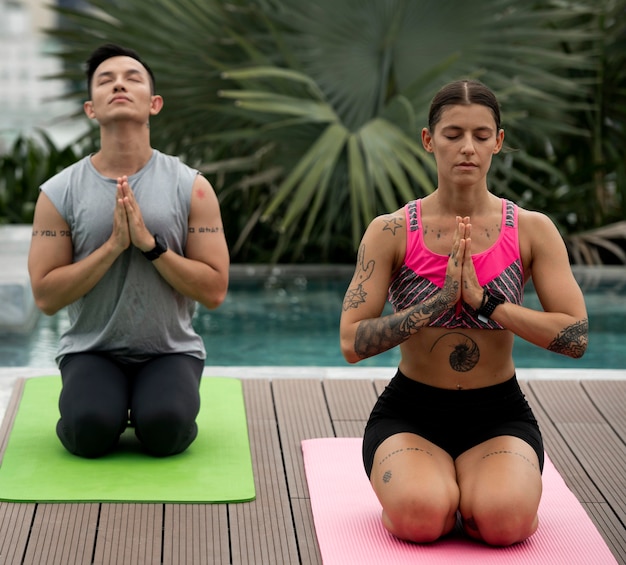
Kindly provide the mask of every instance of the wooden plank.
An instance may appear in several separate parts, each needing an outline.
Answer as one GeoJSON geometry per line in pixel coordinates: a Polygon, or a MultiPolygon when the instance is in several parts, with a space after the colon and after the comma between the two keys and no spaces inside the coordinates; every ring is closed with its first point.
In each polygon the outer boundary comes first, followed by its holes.
{"type": "Polygon", "coordinates": [[[32,503],[25,504],[0,502],[0,563],[22,563],[22,559],[26,551],[29,538],[30,528],[36,508],[36,504],[32,503]]]}
{"type": "Polygon", "coordinates": [[[560,424],[559,428],[593,481],[622,523],[626,524],[626,451],[626,447],[607,424],[577,424],[560,424]]]}
{"type": "Polygon", "coordinates": [[[623,441],[615,432],[610,421],[599,411],[586,393],[581,383],[549,381],[532,381],[531,388],[536,391],[540,391],[545,410],[549,413],[557,428],[590,477],[622,522],[626,524],[626,475],[623,471],[626,467],[626,447],[623,441]]]}
{"type": "Polygon", "coordinates": [[[131,563],[135,565],[143,565],[161,563],[163,520],[164,509],[162,504],[104,503],[101,506],[100,520],[93,563],[98,564],[121,563],[131,563]]]}
{"type": "Polygon", "coordinates": [[[304,470],[301,444],[302,440],[320,437],[333,437],[334,433],[321,381],[313,380],[277,380],[272,382],[272,387],[287,481],[302,562],[314,565],[321,563],[321,559],[317,545],[312,517],[309,505],[309,495],[304,470]]]}
{"type": "Polygon", "coordinates": [[[376,392],[371,381],[362,380],[338,380],[324,381],[323,385],[328,407],[336,437],[362,437],[368,418],[377,398],[376,392]]]}
{"type": "Polygon", "coordinates": [[[302,457],[301,440],[322,437],[334,437],[334,432],[328,411],[321,381],[313,380],[275,380],[272,385],[285,466],[287,481],[291,498],[309,498],[305,477],[302,457]]]}
{"type": "Polygon", "coordinates": [[[329,412],[333,422],[351,420],[367,420],[372,409],[377,399],[377,395],[370,381],[364,380],[345,380],[328,380],[323,382],[323,386],[327,401],[329,412]]]}
{"type": "Polygon", "coordinates": [[[600,504],[584,504],[585,509],[593,522],[619,563],[626,563],[626,534],[624,525],[618,520],[608,504],[604,503],[600,504]]]}
{"type": "Polygon", "coordinates": [[[228,510],[226,504],[165,504],[165,510],[163,540],[163,565],[203,565],[209,563],[231,563],[229,544],[228,521],[228,510]]]}
{"type": "Polygon", "coordinates": [[[233,564],[273,563],[277,565],[298,563],[297,543],[292,518],[282,461],[280,455],[280,448],[276,435],[276,425],[268,422],[258,422],[250,434],[255,472],[256,501],[229,505],[231,536],[232,560],[233,564]]]}
{"type": "Polygon", "coordinates": [[[352,420],[350,421],[333,421],[333,426],[335,430],[336,437],[363,437],[365,428],[367,421],[365,420],[352,420]]]}
{"type": "Polygon", "coordinates": [[[582,382],[582,386],[589,396],[591,401],[597,409],[608,422],[621,439],[626,443],[626,380],[612,381],[587,380],[582,382]]]}
{"type": "Polygon", "coordinates": [[[606,422],[588,397],[579,381],[559,381],[535,380],[529,382],[531,388],[545,403],[544,407],[555,423],[601,423],[606,422]]]}
{"type": "MultiPolygon", "coordinates": [[[[602,413],[600,413],[585,391],[581,383],[566,381],[532,381],[529,386],[540,396],[543,407],[550,417],[569,448],[583,467],[607,504],[604,508],[609,509],[615,516],[599,524],[602,532],[613,553],[619,556],[621,548],[611,541],[611,531],[607,524],[622,523],[622,537],[626,537],[626,477],[624,473],[626,466],[626,447],[602,413]]],[[[586,507],[592,509],[598,507],[594,505],[586,507]]]]}
{"type": "Polygon", "coordinates": [[[322,561],[314,526],[310,499],[302,499],[292,498],[291,502],[296,530],[298,533],[298,544],[300,556],[300,563],[303,565],[322,565],[322,561]]]}
{"type": "MultiPolygon", "coordinates": [[[[528,382],[520,381],[520,385],[538,421],[544,441],[544,448],[550,458],[568,486],[581,502],[604,502],[604,498],[587,473],[548,414],[544,409],[540,390],[531,389],[528,382]]],[[[572,389],[573,391],[582,392],[577,389],[572,389]]]]}
{"type": "Polygon", "coordinates": [[[91,564],[97,529],[99,504],[85,503],[38,504],[33,523],[27,551],[25,555],[24,564],[32,564],[37,565],[44,563],[51,565],[82,564],[91,564]]]}
{"type": "Polygon", "coordinates": [[[289,499],[274,408],[270,383],[266,380],[249,379],[243,381],[243,388],[255,481],[256,500],[246,503],[229,505],[229,512],[231,539],[232,564],[247,564],[266,563],[291,565],[299,562],[298,548],[289,499]]]}

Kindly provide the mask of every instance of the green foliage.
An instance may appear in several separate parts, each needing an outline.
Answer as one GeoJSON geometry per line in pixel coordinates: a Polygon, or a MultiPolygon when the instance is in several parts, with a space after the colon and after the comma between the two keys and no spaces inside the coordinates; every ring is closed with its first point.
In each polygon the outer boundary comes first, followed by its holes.
{"type": "Polygon", "coordinates": [[[60,150],[44,132],[40,132],[40,136],[28,138],[22,136],[17,138],[9,152],[0,156],[0,223],[32,223],[35,204],[39,193],[39,187],[46,180],[77,160],[77,154],[71,146],[60,150]]]}
{"type": "Polygon", "coordinates": [[[432,95],[448,80],[476,76],[496,91],[501,103],[508,151],[495,160],[490,181],[492,190],[525,206],[552,213],[564,232],[593,228],[625,214],[625,31],[626,0],[544,0],[533,2],[501,0],[467,3],[445,0],[324,0],[309,3],[295,0],[143,0],[91,0],[91,11],[60,10],[69,26],[49,33],[61,40],[66,79],[75,85],[74,97],[83,100],[85,91],[81,65],[93,48],[106,40],[136,48],[156,72],[158,92],[165,97],[165,109],[152,123],[152,141],[159,149],[176,154],[207,173],[219,194],[233,260],[352,261],[356,245],[367,223],[376,215],[390,212],[409,199],[428,193],[435,187],[434,162],[421,148],[420,135],[432,95]]]}

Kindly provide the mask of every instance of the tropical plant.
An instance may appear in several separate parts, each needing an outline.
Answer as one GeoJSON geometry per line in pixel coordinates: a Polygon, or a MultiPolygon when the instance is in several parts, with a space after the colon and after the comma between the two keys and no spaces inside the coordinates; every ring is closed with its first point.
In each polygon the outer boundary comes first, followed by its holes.
{"type": "Polygon", "coordinates": [[[39,187],[43,182],[77,160],[77,153],[73,147],[58,148],[46,133],[42,131],[35,136],[29,137],[21,136],[16,139],[11,148],[7,153],[0,155],[0,223],[32,223],[35,204],[39,193],[39,187]]]}
{"type": "MultiPolygon", "coordinates": [[[[626,2],[622,0],[607,0],[597,4],[591,0],[592,14],[585,13],[583,24],[597,30],[592,41],[582,46],[583,51],[592,52],[590,72],[572,71],[579,80],[588,82],[590,87],[586,89],[585,103],[574,115],[575,121],[586,134],[581,136],[560,136],[553,139],[551,145],[546,147],[545,158],[563,172],[564,183],[555,183],[546,175],[537,175],[535,179],[553,190],[533,194],[532,206],[542,210],[547,210],[562,227],[572,262],[582,264],[626,264],[626,225],[623,220],[626,216],[626,2]]],[[[562,46],[566,53],[581,50],[581,45],[567,43],[562,46]]],[[[541,148],[536,148],[537,154],[541,154],[541,148]]]]}
{"type": "MultiPolygon", "coordinates": [[[[587,95],[587,107],[576,114],[576,121],[590,134],[582,139],[565,139],[555,148],[557,166],[565,171],[571,188],[577,191],[586,206],[576,210],[576,222],[580,225],[593,228],[626,218],[626,3],[622,0],[608,0],[602,3],[602,9],[595,14],[592,24],[598,32],[592,46],[594,53],[592,58],[593,68],[586,76],[592,86],[587,95]]],[[[571,50],[577,46],[567,46],[571,50]]]]}
{"type": "MultiPolygon", "coordinates": [[[[507,0],[461,3],[448,0],[320,0],[308,4],[297,0],[132,0],[118,1],[90,0],[91,11],[60,9],[68,26],[49,32],[63,42],[60,55],[66,63],[65,77],[76,86],[75,97],[84,97],[81,63],[96,45],[108,40],[136,48],[156,71],[158,91],[165,96],[166,108],[153,127],[153,142],[161,149],[178,154],[207,173],[218,191],[235,260],[275,260],[285,257],[300,261],[351,260],[358,240],[371,217],[393,210],[409,199],[432,191],[435,182],[433,162],[418,142],[431,96],[444,82],[461,77],[477,77],[499,94],[510,151],[495,163],[490,182],[495,192],[531,207],[558,199],[578,208],[579,185],[573,185],[556,149],[566,140],[573,148],[590,133],[580,115],[598,116],[598,46],[605,28],[598,25],[608,9],[592,1],[545,0],[529,3],[507,0]]],[[[610,0],[614,16],[624,9],[624,0],[610,0]]],[[[623,116],[616,115],[616,132],[624,129],[623,116]]]]}
{"type": "Polygon", "coordinates": [[[626,225],[626,221],[620,221],[607,226],[566,236],[566,241],[573,263],[588,265],[621,264],[626,265],[626,225]]]}

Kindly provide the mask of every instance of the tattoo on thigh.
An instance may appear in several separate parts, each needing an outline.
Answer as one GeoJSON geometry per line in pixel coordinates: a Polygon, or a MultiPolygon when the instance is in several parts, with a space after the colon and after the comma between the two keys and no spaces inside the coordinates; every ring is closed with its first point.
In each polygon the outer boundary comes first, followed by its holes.
{"type": "Polygon", "coordinates": [[[390,470],[387,470],[383,475],[382,479],[385,484],[389,483],[392,477],[392,474],[390,470]]]}
{"type": "Polygon", "coordinates": [[[432,457],[432,453],[426,450],[420,448],[414,447],[410,447],[406,448],[401,448],[393,451],[386,455],[379,463],[380,466],[387,460],[393,456],[405,452],[421,452],[427,455],[432,457]]]}
{"type": "Polygon", "coordinates": [[[495,451],[487,454],[482,458],[483,460],[496,455],[506,454],[513,455],[519,457],[525,461],[529,464],[534,468],[538,470],[537,465],[526,456],[522,453],[516,452],[509,450],[498,450],[500,451],[495,451]]]}

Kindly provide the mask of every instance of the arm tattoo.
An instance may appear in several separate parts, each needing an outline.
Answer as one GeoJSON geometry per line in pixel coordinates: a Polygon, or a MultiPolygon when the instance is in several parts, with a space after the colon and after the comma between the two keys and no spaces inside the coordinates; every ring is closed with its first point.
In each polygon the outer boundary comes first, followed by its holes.
{"type": "Polygon", "coordinates": [[[54,238],[59,237],[71,237],[71,232],[68,230],[33,230],[32,235],[34,237],[50,237],[54,238]]]}
{"type": "Polygon", "coordinates": [[[223,227],[219,226],[201,226],[196,228],[195,226],[189,226],[188,231],[189,234],[196,233],[218,233],[223,232],[223,227]]]}
{"type": "Polygon", "coordinates": [[[587,347],[588,339],[588,319],[584,319],[563,329],[551,343],[547,347],[548,350],[574,358],[578,358],[582,357],[587,347]]]}
{"type": "Polygon", "coordinates": [[[423,303],[414,306],[403,311],[380,318],[361,321],[357,329],[355,340],[355,351],[361,359],[373,356],[388,350],[407,340],[412,335],[416,333],[419,329],[428,325],[431,320],[437,317],[454,303],[458,290],[459,282],[453,280],[447,275],[445,285],[434,297],[423,303]]]}
{"type": "Polygon", "coordinates": [[[343,305],[343,310],[346,311],[352,308],[357,308],[364,303],[367,295],[363,288],[363,284],[372,276],[375,266],[375,261],[371,260],[366,263],[364,258],[365,254],[365,246],[361,244],[358,254],[356,271],[352,282],[345,295],[343,305]]]}

